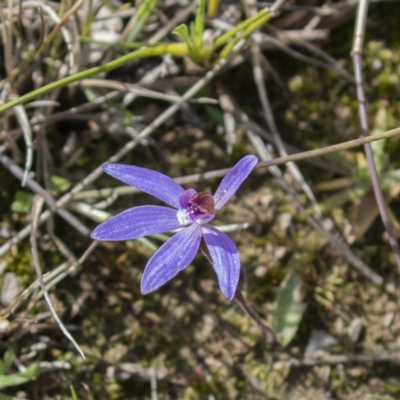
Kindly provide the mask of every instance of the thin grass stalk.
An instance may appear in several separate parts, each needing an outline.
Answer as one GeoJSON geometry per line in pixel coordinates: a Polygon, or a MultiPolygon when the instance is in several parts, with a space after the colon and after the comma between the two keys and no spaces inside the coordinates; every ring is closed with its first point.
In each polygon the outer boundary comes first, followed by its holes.
{"type": "MultiPolygon", "coordinates": [[[[135,139],[129,142],[120,150],[106,161],[108,163],[114,163],[118,161],[132,150],[139,143],[167,120],[178,111],[181,106],[194,96],[231,60],[229,59],[223,59],[218,63],[190,88],[186,92],[182,97],[180,101],[173,104],[144,129],[141,132],[135,139]]],[[[100,177],[104,173],[101,164],[85,178],[57,201],[56,206],[61,207],[65,206],[74,196],[77,193],[100,177]]],[[[28,236],[33,226],[29,224],[11,239],[0,247],[0,257],[21,240],[28,236]]],[[[48,209],[40,216],[39,223],[45,222],[52,214],[48,209]]]]}
{"type": "Polygon", "coordinates": [[[44,202],[44,198],[38,195],[35,195],[33,203],[32,212],[32,227],[30,239],[31,243],[31,247],[32,255],[37,276],[47,304],[51,313],[59,326],[64,335],[68,338],[77,350],[81,356],[85,359],[86,358],[82,350],[78,344],[66,328],[57,314],[52,303],[44,282],[42,273],[41,271],[36,238],[39,217],[44,202]]]}
{"type": "MultiPolygon", "coordinates": [[[[273,165],[281,165],[291,161],[298,161],[327,154],[341,150],[345,150],[379,140],[394,137],[400,135],[400,127],[396,129],[367,137],[363,137],[358,139],[323,148],[278,158],[268,161],[260,162],[255,168],[267,168],[273,165]]],[[[63,207],[78,193],[85,187],[97,179],[103,172],[101,167],[98,167],[80,183],[62,197],[56,203],[57,207],[63,207]]],[[[143,138],[146,132],[146,136],[152,132],[158,125],[160,122],[156,120],[140,134],[137,138],[130,142],[114,156],[110,158],[107,162],[116,162],[135,147],[143,138]],[[157,121],[157,125],[153,125],[157,121]]],[[[205,173],[192,175],[179,180],[182,185],[188,182],[198,181],[206,179],[212,179],[225,176],[230,170],[229,168],[205,173]]],[[[29,234],[31,230],[31,224],[28,224],[11,239],[5,243],[0,248],[0,257],[7,253],[13,245],[17,244],[29,234]]],[[[44,222],[51,216],[51,212],[48,210],[41,214],[40,223],[44,222]]],[[[175,103],[158,118],[164,117],[169,118],[170,114],[165,113],[179,103],[175,103]]]]}
{"type": "MultiPolygon", "coordinates": [[[[368,0],[359,0],[355,34],[352,53],[357,92],[357,96],[359,107],[359,114],[361,130],[364,137],[369,137],[370,133],[367,115],[366,104],[366,100],[363,82],[362,61],[362,51],[365,29],[368,6],[368,0]]],[[[399,270],[400,270],[400,249],[397,242],[392,225],[389,219],[385,201],[382,193],[374,159],[373,151],[369,143],[365,143],[365,151],[375,197],[380,214],[382,222],[388,235],[388,239],[391,247],[399,270]]]]}
{"type": "MultiPolygon", "coordinates": [[[[272,166],[269,170],[279,181],[282,187],[292,196],[294,203],[299,211],[304,215],[310,225],[314,227],[319,232],[328,239],[332,247],[333,247],[346,258],[349,263],[376,286],[380,286],[383,282],[383,278],[372,270],[372,269],[353,253],[350,247],[337,235],[326,230],[320,220],[310,215],[297,198],[296,192],[294,190],[286,181],[283,177],[283,174],[277,166],[272,166]]],[[[248,135],[254,146],[263,160],[272,160],[272,157],[268,150],[260,138],[252,133],[251,131],[248,131],[248,135]]]]}
{"type": "MultiPolygon", "coordinates": [[[[25,59],[6,79],[6,81],[11,82],[22,72],[26,69],[27,65],[29,65],[32,61],[35,58],[43,52],[50,44],[56,37],[57,34],[61,31],[65,41],[70,58],[69,63],[69,67],[72,68],[74,64],[74,55],[72,51],[72,46],[70,36],[68,32],[64,26],[69,17],[75,13],[83,2],[83,0],[80,0],[72,6],[66,13],[57,25],[47,37],[39,46],[36,50],[29,54],[27,59],[25,59]]],[[[57,21],[58,17],[56,13],[51,8],[44,5],[41,5],[44,11],[46,11],[51,17],[57,21]]],[[[37,2],[28,2],[27,1],[28,5],[34,4],[37,2]]]]}
{"type": "Polygon", "coordinates": [[[30,92],[20,97],[1,106],[0,107],[0,113],[18,105],[23,104],[36,98],[37,97],[81,80],[104,72],[108,72],[136,59],[148,57],[155,57],[169,53],[181,56],[187,55],[187,48],[185,44],[167,44],[159,46],[138,50],[123,56],[103,65],[89,69],[61,79],[55,82],[53,82],[38,89],[30,92]]]}

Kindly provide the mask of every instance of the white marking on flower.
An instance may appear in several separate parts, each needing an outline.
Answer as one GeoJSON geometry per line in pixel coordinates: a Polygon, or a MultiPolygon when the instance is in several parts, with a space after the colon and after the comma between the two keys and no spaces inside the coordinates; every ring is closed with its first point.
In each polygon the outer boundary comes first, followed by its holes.
{"type": "Polygon", "coordinates": [[[181,226],[184,226],[190,224],[192,221],[189,214],[186,210],[182,209],[179,209],[177,213],[177,219],[181,226]]]}

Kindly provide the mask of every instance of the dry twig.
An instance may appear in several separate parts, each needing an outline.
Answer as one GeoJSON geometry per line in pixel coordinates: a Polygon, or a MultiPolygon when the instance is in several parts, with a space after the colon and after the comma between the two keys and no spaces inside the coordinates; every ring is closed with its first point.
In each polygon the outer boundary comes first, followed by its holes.
{"type": "Polygon", "coordinates": [[[33,261],[35,266],[36,273],[38,277],[39,283],[46,301],[51,313],[59,326],[61,330],[64,334],[71,342],[84,359],[86,358],[83,352],[72,336],[66,328],[58,316],[51,301],[50,297],[45,286],[40,266],[36,237],[38,225],[39,217],[43,204],[44,198],[38,195],[35,195],[33,203],[32,212],[32,226],[30,238],[33,261]]]}

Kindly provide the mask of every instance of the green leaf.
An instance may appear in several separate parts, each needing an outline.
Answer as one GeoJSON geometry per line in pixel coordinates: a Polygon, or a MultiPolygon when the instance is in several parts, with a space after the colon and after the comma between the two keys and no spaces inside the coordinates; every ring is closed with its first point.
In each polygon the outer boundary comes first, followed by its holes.
{"type": "Polygon", "coordinates": [[[12,204],[11,207],[12,211],[21,213],[24,212],[28,212],[31,210],[33,198],[33,195],[30,194],[22,191],[17,191],[15,195],[15,200],[12,204]]]}
{"type": "Polygon", "coordinates": [[[6,351],[3,358],[3,364],[2,362],[3,370],[1,374],[2,375],[3,375],[7,374],[11,367],[14,361],[14,359],[13,355],[11,351],[6,351]]]}
{"type": "Polygon", "coordinates": [[[282,283],[275,306],[275,311],[274,311],[272,324],[276,332],[280,334],[281,338],[281,345],[284,346],[288,345],[292,340],[296,333],[306,306],[301,301],[301,279],[294,269],[287,278],[282,283]]]}
{"type": "Polygon", "coordinates": [[[191,27],[191,36],[196,49],[200,51],[203,47],[204,20],[205,14],[205,0],[199,0],[199,4],[198,5],[194,23],[191,27]]]}
{"type": "Polygon", "coordinates": [[[215,18],[217,14],[220,0],[209,0],[208,3],[208,7],[207,14],[209,18],[215,18]]]}
{"type": "Polygon", "coordinates": [[[319,204],[321,211],[324,212],[329,211],[335,208],[342,207],[345,203],[350,202],[354,202],[362,197],[367,191],[362,188],[357,188],[352,190],[342,191],[329,197],[319,204]]]}
{"type": "Polygon", "coordinates": [[[400,181],[400,169],[396,169],[382,174],[383,180],[386,184],[397,183],[399,183],[400,181]]]}
{"type": "Polygon", "coordinates": [[[159,0],[144,0],[139,6],[135,17],[136,19],[135,23],[132,28],[127,38],[127,42],[133,42],[143,29],[147,22],[158,6],[159,0]]]}
{"type": "Polygon", "coordinates": [[[31,364],[25,371],[9,375],[4,376],[0,376],[0,389],[25,383],[31,380],[36,379],[39,374],[39,368],[37,364],[31,364]]]}
{"type": "Polygon", "coordinates": [[[24,372],[20,373],[23,375],[30,378],[30,379],[34,379],[37,378],[40,372],[39,367],[36,363],[29,365],[24,372]]]}
{"type": "Polygon", "coordinates": [[[58,194],[62,193],[68,190],[71,185],[69,181],[66,179],[62,177],[54,175],[55,176],[51,176],[50,181],[50,189],[53,193],[58,194]]]}
{"type": "Polygon", "coordinates": [[[214,41],[213,47],[213,51],[220,47],[229,43],[230,39],[236,38],[236,42],[238,37],[244,37],[239,35],[245,31],[247,31],[247,34],[254,32],[259,26],[268,21],[270,14],[270,10],[266,9],[261,10],[255,15],[243,21],[227,32],[214,41]],[[250,28],[250,30],[247,29],[250,28]]]}
{"type": "Polygon", "coordinates": [[[78,400],[77,394],[76,393],[72,385],[70,385],[71,394],[73,399],[74,400],[78,400]]]}
{"type": "Polygon", "coordinates": [[[371,177],[369,168],[367,166],[358,169],[354,172],[354,176],[360,186],[366,191],[368,191],[371,187],[372,183],[371,182],[371,177]]]}
{"type": "Polygon", "coordinates": [[[94,90],[90,87],[86,85],[85,84],[84,89],[85,95],[89,103],[90,102],[94,102],[98,97],[98,96],[94,90]]]}
{"type": "Polygon", "coordinates": [[[220,108],[218,108],[214,106],[209,105],[205,105],[204,108],[208,118],[212,121],[221,126],[225,125],[224,124],[224,115],[220,108]]]}
{"type": "Polygon", "coordinates": [[[193,49],[193,45],[189,32],[188,28],[185,24],[181,24],[172,31],[172,33],[176,34],[183,38],[189,49],[193,49]]]}

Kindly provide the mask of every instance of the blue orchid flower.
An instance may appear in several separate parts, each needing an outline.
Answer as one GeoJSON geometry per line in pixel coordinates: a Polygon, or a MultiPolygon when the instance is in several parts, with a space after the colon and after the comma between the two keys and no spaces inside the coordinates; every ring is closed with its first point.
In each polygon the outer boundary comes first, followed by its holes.
{"type": "Polygon", "coordinates": [[[119,164],[106,164],[102,166],[106,173],[127,184],[135,187],[165,202],[173,208],[160,206],[140,206],[129,209],[115,216],[98,226],[91,234],[92,239],[107,241],[129,240],[183,228],[160,247],[150,259],[144,271],[141,283],[141,293],[146,294],[155,290],[173,278],[182,270],[189,266],[197,254],[202,237],[206,245],[222,292],[228,300],[232,300],[235,295],[240,275],[240,257],[236,246],[228,236],[209,224],[216,214],[231,198],[256,165],[258,161],[257,156],[249,155],[241,159],[224,178],[213,196],[206,192],[198,192],[193,189],[185,190],[170,178],[158,172],[134,166],[119,164]]]}

